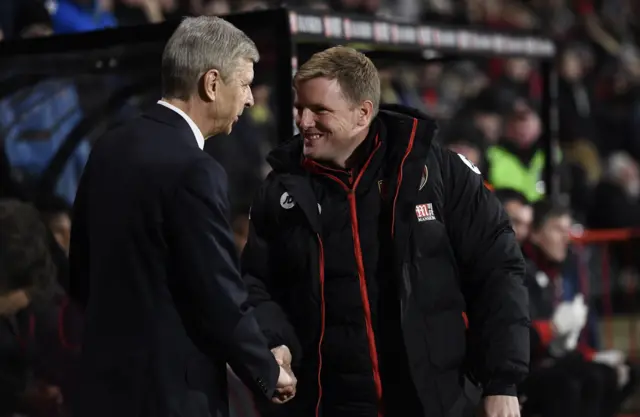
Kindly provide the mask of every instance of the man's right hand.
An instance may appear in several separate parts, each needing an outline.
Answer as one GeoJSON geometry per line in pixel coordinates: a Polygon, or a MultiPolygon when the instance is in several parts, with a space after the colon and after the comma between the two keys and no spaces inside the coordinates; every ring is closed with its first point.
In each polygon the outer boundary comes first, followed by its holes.
{"type": "Polygon", "coordinates": [[[272,400],[275,404],[282,404],[289,401],[295,396],[296,390],[297,380],[291,368],[292,355],[287,346],[282,345],[271,350],[280,368],[280,373],[276,387],[277,387],[276,392],[272,400]]]}

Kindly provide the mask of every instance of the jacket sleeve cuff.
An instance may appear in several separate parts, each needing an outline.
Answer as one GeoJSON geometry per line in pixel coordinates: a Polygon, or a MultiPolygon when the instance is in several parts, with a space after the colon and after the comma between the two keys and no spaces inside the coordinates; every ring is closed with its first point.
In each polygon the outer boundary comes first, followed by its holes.
{"type": "Polygon", "coordinates": [[[302,355],[302,349],[300,344],[295,336],[289,335],[291,337],[285,337],[280,334],[263,330],[263,333],[267,339],[269,349],[272,349],[282,345],[288,346],[292,356],[292,366],[297,367],[300,363],[302,355]]]}
{"type": "Polygon", "coordinates": [[[498,380],[492,380],[484,387],[483,392],[483,397],[494,396],[512,396],[517,397],[518,393],[516,384],[504,381],[498,380]]]}

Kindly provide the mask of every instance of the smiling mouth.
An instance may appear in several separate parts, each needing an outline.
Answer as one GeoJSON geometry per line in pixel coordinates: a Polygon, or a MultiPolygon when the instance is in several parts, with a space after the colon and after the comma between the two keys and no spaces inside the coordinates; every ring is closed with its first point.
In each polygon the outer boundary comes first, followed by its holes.
{"type": "Polygon", "coordinates": [[[322,138],[322,134],[318,133],[304,133],[303,137],[304,137],[305,140],[309,140],[311,141],[319,139],[321,136],[322,138]]]}

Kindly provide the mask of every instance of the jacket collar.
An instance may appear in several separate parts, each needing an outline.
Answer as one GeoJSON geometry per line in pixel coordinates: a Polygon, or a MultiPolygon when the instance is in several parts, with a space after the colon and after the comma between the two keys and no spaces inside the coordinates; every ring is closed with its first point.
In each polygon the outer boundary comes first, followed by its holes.
{"type": "Polygon", "coordinates": [[[200,149],[204,149],[205,139],[202,132],[189,115],[187,114],[179,108],[163,100],[159,100],[158,104],[168,108],[173,111],[180,115],[187,123],[192,131],[200,149]]]}
{"type": "Polygon", "coordinates": [[[156,103],[143,113],[142,117],[154,120],[154,121],[174,128],[180,133],[177,136],[192,146],[197,147],[201,149],[192,129],[186,119],[184,118],[178,113],[164,105],[156,103]]]}
{"type": "Polygon", "coordinates": [[[383,124],[378,120],[374,120],[364,141],[358,146],[349,159],[347,168],[340,168],[314,161],[309,158],[303,157],[302,162],[303,167],[308,171],[313,174],[323,175],[338,180],[346,187],[355,189],[358,193],[371,187],[385,161],[386,130],[383,124]]]}

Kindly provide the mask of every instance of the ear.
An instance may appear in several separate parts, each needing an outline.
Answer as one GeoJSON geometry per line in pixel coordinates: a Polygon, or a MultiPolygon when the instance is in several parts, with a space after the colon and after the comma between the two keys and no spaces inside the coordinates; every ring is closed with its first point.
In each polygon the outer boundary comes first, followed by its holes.
{"type": "Polygon", "coordinates": [[[219,71],[215,69],[211,69],[202,76],[203,88],[204,97],[210,101],[215,101],[217,94],[219,90],[219,85],[221,80],[219,71]]]}
{"type": "Polygon", "coordinates": [[[364,100],[361,104],[358,109],[358,126],[368,126],[371,122],[374,115],[373,107],[373,103],[369,100],[364,100]]]}

